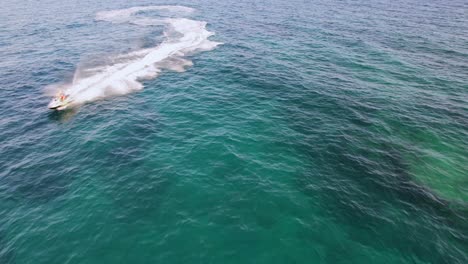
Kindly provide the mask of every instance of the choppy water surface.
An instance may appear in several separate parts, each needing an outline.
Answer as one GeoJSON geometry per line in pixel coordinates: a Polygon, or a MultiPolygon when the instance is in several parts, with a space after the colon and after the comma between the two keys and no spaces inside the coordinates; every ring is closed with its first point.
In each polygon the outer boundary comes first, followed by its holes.
{"type": "Polygon", "coordinates": [[[176,1],[23,1],[3,0],[0,10],[0,263],[394,263],[468,263],[468,4],[464,1],[215,1],[203,0],[187,3],[176,1]],[[59,113],[46,110],[51,90],[71,89],[79,105],[71,110],[59,113]]]}

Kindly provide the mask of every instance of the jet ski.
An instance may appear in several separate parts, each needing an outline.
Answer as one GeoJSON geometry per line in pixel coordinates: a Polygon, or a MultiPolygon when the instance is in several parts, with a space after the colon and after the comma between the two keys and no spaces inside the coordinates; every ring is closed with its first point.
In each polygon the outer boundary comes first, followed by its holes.
{"type": "Polygon", "coordinates": [[[61,91],[59,91],[59,93],[52,99],[48,105],[49,110],[50,109],[57,110],[64,110],[71,105],[72,101],[70,97],[70,95],[68,95],[61,91]]]}

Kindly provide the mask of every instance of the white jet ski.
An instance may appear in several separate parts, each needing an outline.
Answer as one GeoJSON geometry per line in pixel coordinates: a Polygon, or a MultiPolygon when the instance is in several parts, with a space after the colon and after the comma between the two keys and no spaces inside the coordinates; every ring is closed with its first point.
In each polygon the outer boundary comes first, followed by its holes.
{"type": "Polygon", "coordinates": [[[69,95],[66,94],[61,91],[51,100],[52,101],[48,104],[48,108],[50,109],[57,110],[64,110],[71,105],[72,101],[69,95]]]}

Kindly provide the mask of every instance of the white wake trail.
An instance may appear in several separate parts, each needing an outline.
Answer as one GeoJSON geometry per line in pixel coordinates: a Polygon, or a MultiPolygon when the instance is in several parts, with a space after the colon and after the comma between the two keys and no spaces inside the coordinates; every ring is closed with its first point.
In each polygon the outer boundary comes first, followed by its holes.
{"type": "Polygon", "coordinates": [[[178,71],[183,71],[184,67],[192,65],[191,61],[183,57],[202,51],[212,50],[221,43],[208,40],[214,33],[206,30],[206,22],[183,18],[179,16],[190,14],[194,9],[181,6],[147,6],[100,12],[96,14],[96,20],[114,23],[130,23],[142,26],[165,26],[164,32],[165,40],[157,46],[152,48],[147,48],[116,56],[111,60],[117,62],[94,68],[76,70],[72,83],[54,85],[54,89],[62,89],[69,94],[75,105],[111,96],[126,94],[143,88],[141,80],[155,78],[163,68],[167,68],[178,71]],[[156,19],[145,17],[137,16],[137,12],[154,11],[167,12],[170,16],[156,19]]]}

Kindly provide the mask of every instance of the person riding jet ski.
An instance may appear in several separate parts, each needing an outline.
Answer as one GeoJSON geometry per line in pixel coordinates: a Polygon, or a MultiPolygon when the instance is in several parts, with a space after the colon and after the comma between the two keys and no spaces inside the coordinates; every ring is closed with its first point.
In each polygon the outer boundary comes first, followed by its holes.
{"type": "Polygon", "coordinates": [[[57,94],[51,101],[48,106],[49,109],[63,110],[67,108],[67,107],[71,102],[70,96],[66,94],[61,90],[57,93],[57,94]]]}
{"type": "Polygon", "coordinates": [[[65,101],[65,100],[67,96],[62,92],[60,92],[59,97],[60,101],[63,101],[61,102],[65,101]]]}

